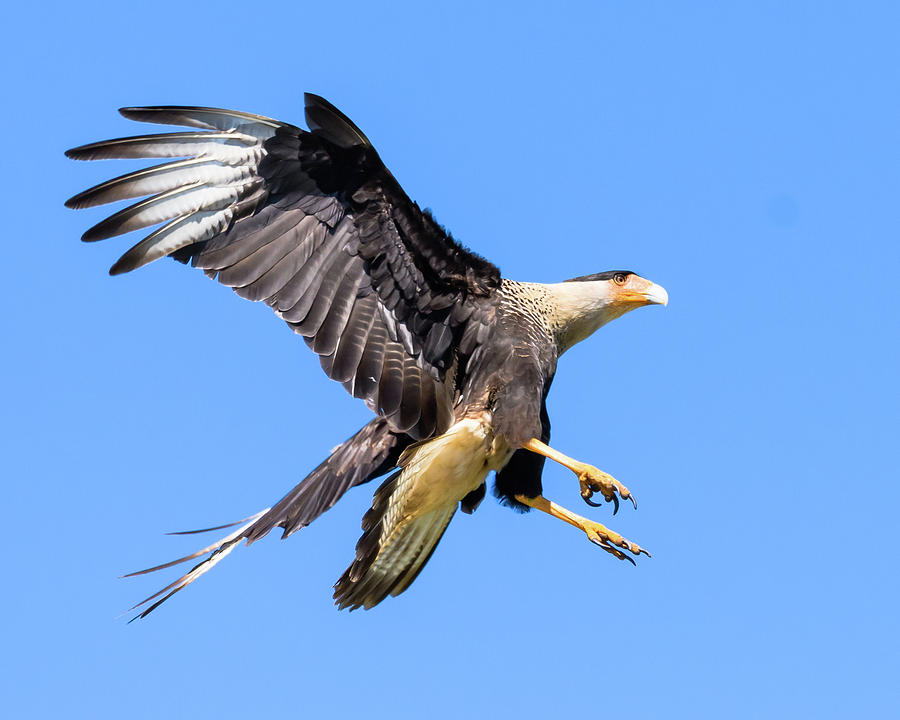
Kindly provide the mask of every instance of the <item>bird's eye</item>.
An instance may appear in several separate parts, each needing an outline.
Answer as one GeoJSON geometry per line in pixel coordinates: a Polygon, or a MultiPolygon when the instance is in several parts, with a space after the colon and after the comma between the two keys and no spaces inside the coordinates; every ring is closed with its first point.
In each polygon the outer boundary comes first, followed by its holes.
{"type": "Polygon", "coordinates": [[[616,273],[613,278],[615,283],[620,286],[625,284],[626,280],[626,275],[623,273],[616,273]]]}

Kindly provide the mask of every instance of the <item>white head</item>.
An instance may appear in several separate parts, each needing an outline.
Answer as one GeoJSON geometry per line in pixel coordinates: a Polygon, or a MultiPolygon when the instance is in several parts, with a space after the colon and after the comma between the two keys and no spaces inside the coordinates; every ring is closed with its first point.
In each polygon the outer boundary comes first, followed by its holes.
{"type": "Polygon", "coordinates": [[[668,295],[664,288],[629,271],[612,271],[585,276],[546,286],[555,301],[559,350],[561,354],[607,323],[638,307],[651,304],[667,305],[668,295]]]}

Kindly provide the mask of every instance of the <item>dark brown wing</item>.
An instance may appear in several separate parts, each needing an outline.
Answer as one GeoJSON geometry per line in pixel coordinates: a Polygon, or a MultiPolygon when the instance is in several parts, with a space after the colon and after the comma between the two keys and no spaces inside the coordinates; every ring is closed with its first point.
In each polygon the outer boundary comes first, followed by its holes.
{"type": "Polygon", "coordinates": [[[105,141],[70,150],[67,155],[78,160],[121,157],[185,158],[116,178],[71,198],[69,207],[87,207],[128,198],[151,196],[118,212],[87,231],[82,239],[96,241],[154,225],[161,226],[127,252],[111,269],[112,274],[127,272],[166,255],[191,263],[248,299],[265,301],[320,357],[324,370],[398,430],[422,439],[448,426],[454,387],[445,383],[448,372],[464,372],[467,360],[491,328],[500,274],[496,267],[458,245],[431,217],[408,198],[362,132],[323,98],[306,94],[307,131],[263,117],[231,111],[192,107],[125,108],[120,112],[130,119],[191,127],[199,130],[105,141]]]}

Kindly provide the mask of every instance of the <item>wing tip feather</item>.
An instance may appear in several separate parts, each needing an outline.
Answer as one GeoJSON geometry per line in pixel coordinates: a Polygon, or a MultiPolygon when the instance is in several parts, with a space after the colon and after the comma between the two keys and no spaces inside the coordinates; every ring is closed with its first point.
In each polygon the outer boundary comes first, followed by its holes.
{"type": "Polygon", "coordinates": [[[157,258],[145,252],[142,247],[144,243],[142,242],[131,248],[127,251],[109,268],[109,276],[116,276],[130,272],[150,263],[157,258]]]}
{"type": "Polygon", "coordinates": [[[112,277],[127,273],[133,270],[137,269],[138,265],[126,261],[126,254],[121,257],[109,268],[108,275],[112,277]]]}
{"type": "Polygon", "coordinates": [[[86,161],[90,160],[89,151],[95,147],[98,143],[90,143],[65,150],[64,154],[67,158],[78,161],[86,161]]]}

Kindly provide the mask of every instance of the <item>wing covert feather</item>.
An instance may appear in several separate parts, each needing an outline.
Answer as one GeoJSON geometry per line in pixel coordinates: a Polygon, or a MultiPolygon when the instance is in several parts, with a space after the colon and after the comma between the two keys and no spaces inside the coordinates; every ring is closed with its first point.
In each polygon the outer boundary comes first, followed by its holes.
{"type": "Polygon", "coordinates": [[[128,119],[193,128],[188,131],[138,136],[89,144],[66,153],[74,159],[129,158],[180,158],[124,175],[75,195],[67,204],[77,209],[133,198],[146,198],[96,224],[83,239],[100,240],[159,224],[159,228],[128,251],[112,269],[124,273],[167,255],[192,264],[247,299],[266,302],[320,356],[323,369],[397,429],[415,438],[426,437],[446,424],[455,389],[444,382],[449,367],[462,368],[492,326],[500,274],[496,267],[458,245],[434,219],[409,199],[364,135],[345,115],[321,97],[306,95],[307,130],[261,116],[216,108],[180,107],[125,108],[121,112],[128,119]]]}

